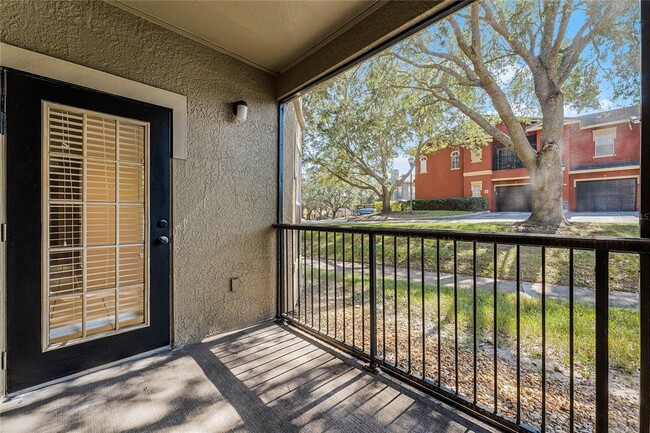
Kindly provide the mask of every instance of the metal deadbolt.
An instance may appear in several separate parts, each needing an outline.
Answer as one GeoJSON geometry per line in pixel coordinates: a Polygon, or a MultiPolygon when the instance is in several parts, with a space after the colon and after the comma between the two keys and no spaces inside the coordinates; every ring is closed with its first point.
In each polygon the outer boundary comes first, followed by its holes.
{"type": "Polygon", "coordinates": [[[169,243],[169,238],[166,236],[160,236],[158,239],[159,242],[164,245],[169,243]]]}

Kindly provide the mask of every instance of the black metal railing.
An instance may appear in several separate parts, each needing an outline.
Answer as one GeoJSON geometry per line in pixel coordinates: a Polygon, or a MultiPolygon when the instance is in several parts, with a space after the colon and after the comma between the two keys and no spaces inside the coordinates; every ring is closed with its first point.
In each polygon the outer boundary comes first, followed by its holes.
{"type": "Polygon", "coordinates": [[[649,372],[640,367],[639,355],[645,342],[639,338],[639,312],[647,314],[649,306],[638,301],[639,291],[649,290],[633,278],[643,255],[650,254],[649,239],[582,237],[530,234],[489,233],[368,227],[346,227],[278,224],[279,264],[278,316],[369,363],[369,370],[381,369],[505,429],[513,431],[598,431],[640,431],[640,420],[650,415],[639,411],[639,398],[650,390],[640,388],[649,372]]]}

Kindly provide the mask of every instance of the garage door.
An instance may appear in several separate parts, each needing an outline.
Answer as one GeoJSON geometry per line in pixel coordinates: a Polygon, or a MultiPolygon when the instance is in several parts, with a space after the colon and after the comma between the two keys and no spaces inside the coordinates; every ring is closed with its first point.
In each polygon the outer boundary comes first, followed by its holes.
{"type": "Polygon", "coordinates": [[[576,182],[576,189],[577,211],[632,211],[636,210],[636,178],[622,179],[576,182]]]}
{"type": "Polygon", "coordinates": [[[496,187],[496,210],[500,212],[530,212],[532,209],[532,198],[530,185],[523,185],[519,186],[512,186],[496,187]]]}
{"type": "Polygon", "coordinates": [[[497,208],[497,212],[530,212],[533,207],[532,203],[530,185],[520,185],[518,186],[499,186],[496,188],[497,208]]]}

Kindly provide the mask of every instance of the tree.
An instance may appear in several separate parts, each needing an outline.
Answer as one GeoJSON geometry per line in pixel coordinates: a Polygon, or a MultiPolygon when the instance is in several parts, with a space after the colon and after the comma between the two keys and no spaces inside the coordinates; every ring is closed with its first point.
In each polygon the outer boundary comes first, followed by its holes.
{"type": "Polygon", "coordinates": [[[417,159],[425,147],[432,145],[434,137],[450,132],[442,126],[452,121],[441,106],[421,105],[415,92],[396,86],[387,85],[399,71],[397,60],[389,56],[380,56],[369,60],[345,73],[323,86],[314,90],[304,97],[303,106],[307,126],[304,135],[305,160],[309,164],[320,167],[341,182],[352,187],[373,192],[382,202],[384,211],[390,211],[390,198],[395,189],[411,174],[413,167],[396,179],[391,176],[393,161],[398,156],[409,155],[417,159]]]}
{"type": "Polygon", "coordinates": [[[637,102],[640,64],[639,19],[639,1],[625,0],[610,1],[566,0],[506,1],[482,0],[392,49],[391,55],[402,63],[402,69],[411,81],[406,85],[397,82],[398,87],[414,90],[423,106],[443,104],[465,115],[479,126],[490,136],[512,149],[528,169],[533,194],[532,214],[526,224],[557,227],[565,221],[562,209],[562,177],[561,160],[565,105],[577,110],[588,108],[599,108],[598,97],[602,81],[612,87],[613,97],[637,102]],[[529,145],[522,123],[526,116],[540,116],[543,124],[539,152],[529,145]],[[484,113],[495,113],[505,128],[504,132],[484,113]]]}
{"type": "Polygon", "coordinates": [[[335,218],[337,213],[343,209],[351,209],[357,204],[362,203],[364,197],[360,189],[351,187],[318,166],[306,167],[306,174],[302,184],[303,209],[307,211],[307,216],[311,215],[314,211],[321,213],[325,212],[333,218],[335,218]]]}

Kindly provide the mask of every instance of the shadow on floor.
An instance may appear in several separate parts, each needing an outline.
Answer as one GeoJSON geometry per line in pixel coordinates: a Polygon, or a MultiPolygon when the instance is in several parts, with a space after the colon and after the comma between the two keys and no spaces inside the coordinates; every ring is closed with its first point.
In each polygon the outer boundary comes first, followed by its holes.
{"type": "Polygon", "coordinates": [[[357,361],[293,329],[267,322],[250,328],[185,347],[176,351],[112,367],[22,396],[0,405],[0,424],[6,432],[54,432],[87,431],[118,432],[171,431],[214,432],[226,431],[265,432],[329,431],[342,432],[489,432],[494,431],[432,398],[381,374],[373,375],[365,371],[357,361]]]}

